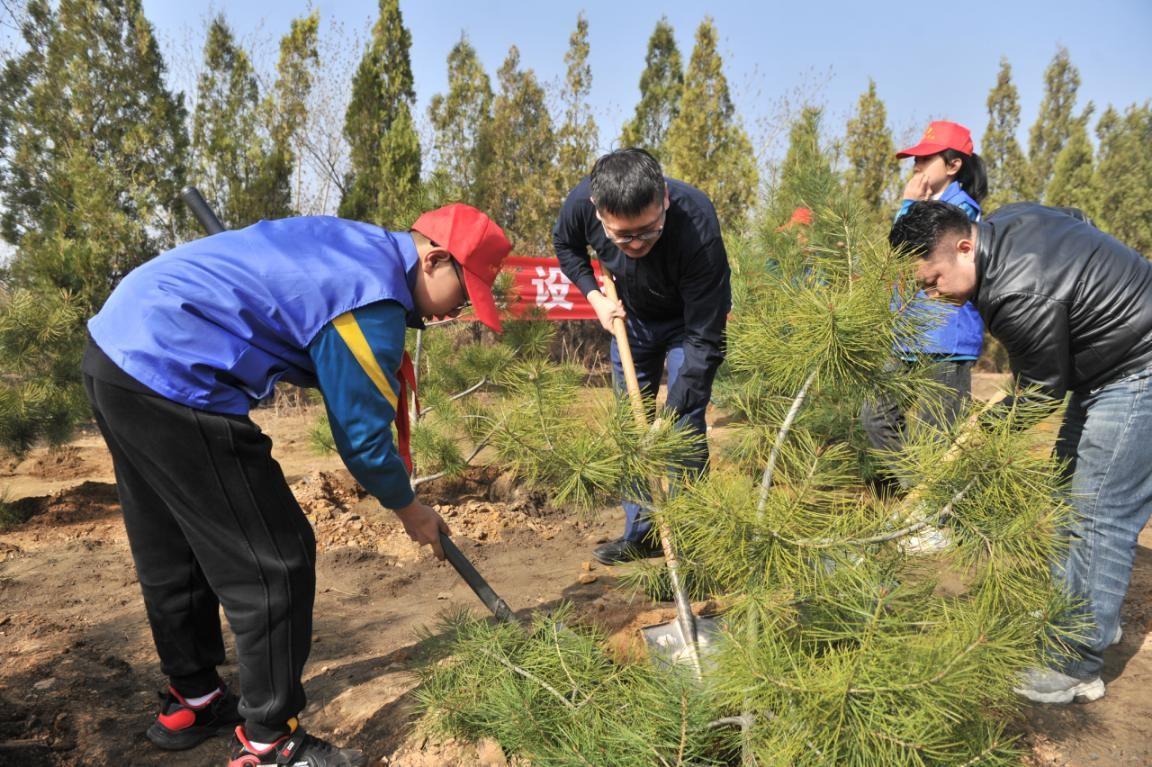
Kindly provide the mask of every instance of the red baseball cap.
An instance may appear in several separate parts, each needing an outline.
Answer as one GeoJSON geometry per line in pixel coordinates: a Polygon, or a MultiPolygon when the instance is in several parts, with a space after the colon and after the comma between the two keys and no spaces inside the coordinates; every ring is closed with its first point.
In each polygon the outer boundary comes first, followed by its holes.
{"type": "Polygon", "coordinates": [[[974,149],[970,131],[965,127],[957,123],[945,121],[933,121],[929,125],[918,144],[897,153],[896,157],[900,159],[911,156],[917,157],[934,155],[947,149],[952,149],[967,155],[971,155],[974,149]]]}
{"type": "Polygon", "coordinates": [[[448,251],[462,268],[467,293],[478,320],[497,332],[502,331],[499,313],[491,288],[500,271],[503,259],[510,253],[512,246],[501,228],[482,211],[462,203],[453,203],[438,209],[424,213],[412,224],[411,229],[422,234],[438,246],[448,251]]]}

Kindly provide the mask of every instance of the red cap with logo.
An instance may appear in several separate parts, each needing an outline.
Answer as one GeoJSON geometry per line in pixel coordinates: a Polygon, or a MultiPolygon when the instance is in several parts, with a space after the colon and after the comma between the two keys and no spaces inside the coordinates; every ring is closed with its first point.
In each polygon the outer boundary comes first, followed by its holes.
{"type": "Polygon", "coordinates": [[[501,228],[480,210],[462,203],[454,203],[423,214],[412,224],[411,229],[422,234],[438,246],[448,251],[462,268],[467,293],[478,320],[497,332],[502,332],[499,314],[491,288],[500,271],[503,259],[510,253],[512,246],[501,228]]]}
{"type": "Polygon", "coordinates": [[[967,155],[971,155],[974,148],[969,129],[957,123],[945,121],[933,121],[929,125],[918,144],[897,153],[896,158],[928,156],[937,154],[947,149],[952,149],[967,155]]]}

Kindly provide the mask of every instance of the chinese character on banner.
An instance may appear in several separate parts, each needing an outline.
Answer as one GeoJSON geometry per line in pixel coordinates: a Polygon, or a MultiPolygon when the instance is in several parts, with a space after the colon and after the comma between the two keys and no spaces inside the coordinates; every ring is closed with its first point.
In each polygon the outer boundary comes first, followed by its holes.
{"type": "MultiPolygon", "coordinates": [[[[595,320],[597,315],[581,292],[564,274],[557,259],[516,256],[510,256],[504,260],[503,268],[513,276],[507,309],[510,315],[517,318],[532,314],[552,321],[595,320]]],[[[593,260],[592,267],[597,279],[601,279],[600,262],[593,260]]]]}
{"type": "Polygon", "coordinates": [[[573,304],[567,298],[573,285],[563,273],[559,266],[536,266],[535,271],[538,278],[531,280],[536,289],[535,300],[536,304],[547,310],[558,308],[569,310],[573,309],[573,304]]]}

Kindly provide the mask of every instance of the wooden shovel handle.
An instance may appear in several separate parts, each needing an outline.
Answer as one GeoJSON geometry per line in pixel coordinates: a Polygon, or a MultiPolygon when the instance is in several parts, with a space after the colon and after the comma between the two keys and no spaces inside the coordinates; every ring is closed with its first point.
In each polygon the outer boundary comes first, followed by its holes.
{"type": "MultiPolygon", "coordinates": [[[[697,678],[702,672],[697,644],[698,640],[695,618],[685,589],[679,575],[679,564],[668,526],[662,522],[657,526],[677,609],[677,619],[684,643],[689,651],[697,678]]],[[[614,318],[612,324],[631,405],[637,424],[643,429],[648,427],[645,408],[623,318],[614,318]]],[[[604,295],[615,303],[619,300],[617,291],[611,275],[604,270],[604,295]]],[[[660,488],[660,482],[654,478],[649,479],[654,496],[660,488]]]]}
{"type": "MultiPolygon", "coordinates": [[[[612,322],[614,336],[616,340],[626,385],[634,416],[638,425],[645,429],[648,425],[643,399],[635,369],[634,361],[631,352],[624,320],[616,316],[612,322]]],[[[612,276],[604,270],[603,291],[606,297],[615,304],[619,301],[618,294],[612,276]]]]}

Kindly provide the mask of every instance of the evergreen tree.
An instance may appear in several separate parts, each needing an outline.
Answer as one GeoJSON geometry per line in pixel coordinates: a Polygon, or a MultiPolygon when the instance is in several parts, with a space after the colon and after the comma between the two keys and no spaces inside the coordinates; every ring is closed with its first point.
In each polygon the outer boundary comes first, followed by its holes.
{"type": "Polygon", "coordinates": [[[814,209],[822,206],[825,198],[838,186],[838,178],[833,170],[830,154],[822,145],[821,127],[822,111],[819,107],[806,106],[791,127],[787,152],[774,186],[769,225],[776,225],[785,222],[795,207],[802,206],[814,209]]]}
{"type": "Polygon", "coordinates": [[[757,193],[758,175],[755,157],[749,138],[739,122],[722,69],[722,61],[717,48],[717,31],[711,19],[707,17],[697,30],[695,44],[686,75],[679,113],[669,127],[665,147],[665,169],[668,174],[692,184],[706,193],[714,204],[722,225],[737,228],[744,222],[757,193]]]}
{"type": "Polygon", "coordinates": [[[589,49],[587,18],[582,13],[578,16],[576,28],[569,38],[569,48],[565,55],[567,69],[565,85],[560,96],[564,110],[563,119],[557,131],[556,191],[557,199],[563,199],[571,189],[591,170],[598,144],[598,130],[588,103],[591,88],[592,74],[588,61],[589,49]]]}
{"type": "Polygon", "coordinates": [[[1098,213],[1098,193],[1094,186],[1093,148],[1089,139],[1087,125],[1094,108],[1089,104],[1082,114],[1072,122],[1068,139],[1057,157],[1052,178],[1047,192],[1047,202],[1052,205],[1078,208],[1094,218],[1098,213]]]}
{"type": "Polygon", "coordinates": [[[1152,101],[1139,105],[1131,105],[1122,116],[1110,106],[1098,121],[1099,155],[1094,186],[1098,196],[1098,223],[1107,231],[1125,243],[1152,258],[1152,183],[1152,101]]]}
{"type": "Polygon", "coordinates": [[[871,210],[888,215],[886,209],[894,182],[898,179],[899,167],[890,130],[887,125],[886,108],[877,94],[875,82],[870,79],[868,91],[860,96],[856,115],[847,122],[846,151],[849,163],[847,178],[848,185],[865,203],[871,210]]]}
{"type": "Polygon", "coordinates": [[[1072,129],[1073,115],[1080,79],[1078,70],[1071,64],[1068,49],[1060,47],[1045,72],[1045,92],[1036,121],[1030,130],[1029,156],[1032,199],[1047,199],[1047,191],[1055,166],[1056,158],[1067,141],[1072,129]]]}
{"type": "Polygon", "coordinates": [[[0,90],[0,205],[3,209],[2,235],[15,248],[7,278],[10,291],[0,303],[0,328],[22,328],[29,304],[55,317],[52,332],[35,336],[35,347],[11,345],[0,352],[7,375],[1,385],[7,403],[0,411],[0,431],[21,434],[20,441],[28,443],[41,433],[59,437],[82,411],[75,372],[83,342],[83,321],[96,311],[122,276],[173,242],[184,215],[177,193],[184,181],[186,142],[182,99],[169,93],[164,84],[164,66],[151,28],[137,0],[61,0],[55,14],[43,0],[32,0],[23,34],[27,50],[6,62],[0,90]],[[57,379],[46,367],[18,360],[26,352],[56,361],[69,375],[57,379]],[[23,426],[11,431],[8,419],[27,417],[23,426]]]}
{"type": "MultiPolygon", "coordinates": [[[[653,498],[653,512],[671,528],[682,569],[723,609],[724,632],[712,639],[701,675],[669,659],[621,661],[567,611],[537,617],[526,630],[463,617],[448,622],[451,657],[428,667],[419,697],[433,727],[445,735],[494,738],[527,763],[558,766],[752,765],[1014,765],[1021,758],[1007,725],[1015,707],[1016,674],[1056,647],[1046,625],[1069,612],[1048,571],[1070,508],[1058,500],[1058,466],[1022,427],[1042,414],[1018,410],[967,439],[960,451],[950,435],[914,426],[899,461],[919,486],[903,501],[872,491],[861,477],[862,458],[837,415],[847,401],[852,412],[875,387],[915,400],[925,383],[886,371],[894,338],[917,329],[906,314],[891,312],[892,286],[907,281],[912,265],[886,247],[887,225],[864,215],[853,196],[832,189],[807,232],[801,253],[770,252],[780,271],[747,270],[729,332],[729,363],[757,383],[732,410],[743,453],[719,456],[714,471],[672,496],[653,498]],[[897,543],[928,524],[948,524],[954,535],[951,552],[931,563],[910,556],[897,543]],[[937,582],[945,575],[960,588],[942,589],[937,582]]],[[[492,443],[505,464],[530,480],[611,492],[643,470],[651,470],[655,452],[621,410],[592,429],[571,408],[563,379],[548,371],[523,369],[507,385],[518,397],[502,415],[522,429],[518,439],[503,438],[497,426],[492,443]]],[[[636,581],[655,585],[661,569],[640,564],[636,581]]]]}
{"type": "Polygon", "coordinates": [[[658,22],[649,40],[646,58],[646,64],[639,83],[641,97],[632,119],[625,123],[620,140],[621,147],[640,147],[646,149],[659,159],[663,159],[665,151],[664,144],[670,126],[678,115],[683,86],[683,75],[681,57],[675,41],[673,29],[665,17],[658,22]]]}
{"type": "Polygon", "coordinates": [[[350,145],[351,170],[339,208],[339,216],[396,228],[413,220],[421,204],[420,195],[421,151],[411,112],[415,97],[410,59],[411,33],[404,25],[398,0],[379,0],[379,17],[373,29],[372,37],[353,80],[352,94],[345,117],[345,134],[350,145]]]}
{"type": "Polygon", "coordinates": [[[82,312],[94,312],[124,273],[172,243],[182,210],[177,194],[184,178],[186,142],[183,102],[164,87],[164,67],[152,30],[137,0],[63,0],[54,15],[45,3],[36,0],[28,5],[32,19],[25,29],[26,53],[5,63],[0,126],[4,155],[0,192],[4,210],[2,234],[17,249],[11,272],[17,285],[69,290],[76,294],[82,312]]]}
{"type": "Polygon", "coordinates": [[[481,141],[492,118],[493,95],[490,80],[468,38],[462,34],[460,40],[451,50],[448,57],[448,94],[436,94],[430,101],[428,113],[434,131],[433,144],[434,168],[431,185],[444,200],[458,200],[474,204],[478,202],[479,182],[489,158],[488,149],[481,141]]]}
{"type": "Polygon", "coordinates": [[[77,383],[79,361],[85,336],[76,329],[85,318],[73,296],[66,291],[34,290],[20,288],[9,291],[0,286],[0,366],[5,372],[0,384],[0,450],[20,455],[42,438],[55,445],[70,438],[73,424],[88,413],[87,401],[77,383]]]}
{"type": "Polygon", "coordinates": [[[1031,198],[1027,164],[1016,137],[1020,121],[1020,110],[1017,90],[1011,79],[1011,66],[1006,58],[1002,57],[996,85],[989,93],[987,101],[989,120],[982,142],[981,157],[984,161],[988,178],[989,194],[983,208],[989,211],[1002,204],[1031,198]]]}
{"type": "Polygon", "coordinates": [[[225,228],[240,228],[268,216],[286,213],[282,204],[269,204],[260,193],[276,191],[261,188],[260,177],[271,161],[272,149],[265,130],[258,85],[249,56],[237,43],[223,16],[219,15],[210,23],[204,51],[204,67],[199,79],[196,106],[193,114],[191,179],[212,203],[225,228]]]}
{"type": "Polygon", "coordinates": [[[293,176],[300,178],[299,160],[304,128],[308,118],[308,101],[313,88],[319,62],[318,42],[319,24],[318,12],[294,20],[288,33],[281,39],[275,86],[262,105],[269,128],[271,147],[257,182],[259,189],[256,197],[268,201],[262,216],[268,218],[282,217],[296,213],[292,201],[299,198],[299,182],[293,190],[293,176]]]}
{"type": "Polygon", "coordinates": [[[481,142],[491,151],[491,162],[485,166],[481,187],[482,206],[503,228],[519,252],[530,255],[548,255],[551,248],[551,229],[561,201],[556,197],[550,184],[542,183],[541,172],[551,168],[556,158],[556,141],[544,93],[531,69],[521,69],[518,49],[513,45],[497,74],[499,90],[493,104],[493,117],[481,142]]]}

